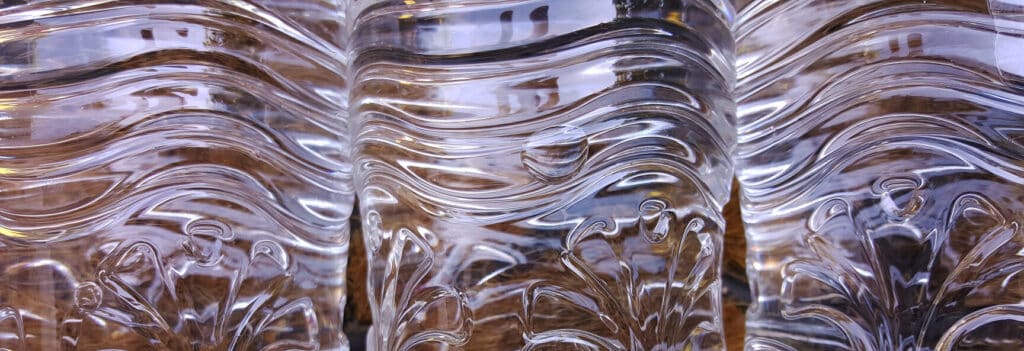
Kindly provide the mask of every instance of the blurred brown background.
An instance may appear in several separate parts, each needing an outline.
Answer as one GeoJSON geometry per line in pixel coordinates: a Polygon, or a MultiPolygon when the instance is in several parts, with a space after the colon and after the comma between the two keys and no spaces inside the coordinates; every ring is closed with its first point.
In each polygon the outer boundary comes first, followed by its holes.
{"type": "MultiPolygon", "coordinates": [[[[728,350],[742,350],[744,334],[744,314],[750,300],[750,296],[745,276],[745,257],[746,245],[738,201],[737,184],[733,184],[733,197],[725,207],[724,214],[727,222],[723,263],[722,269],[724,329],[726,334],[728,350]]],[[[367,266],[359,215],[354,213],[352,221],[352,234],[348,270],[348,302],[346,308],[345,330],[351,342],[351,351],[365,351],[365,336],[372,319],[368,304],[365,282],[367,266]]]]}

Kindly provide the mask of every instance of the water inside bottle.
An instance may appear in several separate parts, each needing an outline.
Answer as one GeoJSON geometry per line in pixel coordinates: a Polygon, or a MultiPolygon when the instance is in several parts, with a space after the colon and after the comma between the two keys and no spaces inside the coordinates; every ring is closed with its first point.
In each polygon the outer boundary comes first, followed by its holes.
{"type": "Polygon", "coordinates": [[[344,301],[347,222],[352,205],[346,124],[347,108],[344,58],[343,3],[323,1],[4,1],[0,8],[0,350],[112,349],[125,350],[315,350],[348,349],[340,328],[344,301]]]}

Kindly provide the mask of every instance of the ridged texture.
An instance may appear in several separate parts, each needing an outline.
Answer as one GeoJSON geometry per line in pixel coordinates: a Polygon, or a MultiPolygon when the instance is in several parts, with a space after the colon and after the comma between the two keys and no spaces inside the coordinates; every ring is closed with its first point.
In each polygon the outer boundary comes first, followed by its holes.
{"type": "Polygon", "coordinates": [[[750,248],[748,260],[754,302],[748,313],[747,350],[1024,350],[1024,166],[1024,91],[1005,48],[1024,47],[1024,40],[1007,34],[1010,28],[993,24],[1014,17],[995,14],[984,1],[797,0],[791,1],[753,1],[740,11],[736,24],[739,114],[737,170],[743,189],[743,208],[750,248]]]}
{"type": "Polygon", "coordinates": [[[349,217],[353,200],[347,142],[343,4],[321,1],[59,1],[5,2],[0,8],[0,350],[340,350],[348,348],[341,332],[349,217]]]}
{"type": "Polygon", "coordinates": [[[372,350],[722,350],[719,273],[723,222],[720,211],[729,194],[734,121],[731,99],[732,39],[728,31],[731,8],[708,1],[505,1],[355,1],[353,104],[356,174],[370,263],[369,285],[375,325],[368,338],[372,350]]]}

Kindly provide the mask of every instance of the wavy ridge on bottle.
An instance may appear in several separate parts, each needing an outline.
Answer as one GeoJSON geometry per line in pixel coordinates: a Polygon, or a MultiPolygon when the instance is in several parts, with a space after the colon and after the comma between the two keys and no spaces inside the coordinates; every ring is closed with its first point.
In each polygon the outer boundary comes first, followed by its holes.
{"type": "Polygon", "coordinates": [[[336,1],[300,4],[266,1],[199,2],[194,3],[99,1],[45,1],[0,8],[0,52],[12,55],[0,64],[0,234],[0,277],[19,284],[19,290],[0,289],[0,299],[22,313],[28,349],[90,348],[251,349],[341,350],[348,347],[340,328],[345,292],[345,259],[353,194],[348,146],[344,2],[336,1]],[[16,257],[37,257],[30,266],[10,263],[16,257]],[[31,276],[54,278],[32,282],[31,276]],[[74,293],[75,299],[55,298],[74,293]]]}
{"type": "Polygon", "coordinates": [[[622,2],[534,1],[439,1],[431,2],[365,1],[355,3],[353,105],[357,185],[368,235],[369,281],[375,324],[369,343],[373,350],[449,349],[466,350],[488,348],[535,350],[572,349],[603,350],[720,349],[722,345],[718,272],[723,222],[720,211],[728,196],[732,130],[730,13],[706,1],[651,4],[622,2]]]}
{"type": "Polygon", "coordinates": [[[1022,91],[1000,72],[995,44],[1003,35],[983,1],[856,1],[836,2],[808,1],[754,1],[740,12],[735,30],[738,42],[739,145],[737,151],[738,175],[743,186],[744,214],[751,249],[747,258],[756,302],[748,312],[748,350],[939,350],[1019,347],[1021,325],[1012,312],[1024,293],[1020,286],[1024,263],[1020,260],[1024,178],[1020,144],[1011,132],[1021,128],[1022,91]]]}

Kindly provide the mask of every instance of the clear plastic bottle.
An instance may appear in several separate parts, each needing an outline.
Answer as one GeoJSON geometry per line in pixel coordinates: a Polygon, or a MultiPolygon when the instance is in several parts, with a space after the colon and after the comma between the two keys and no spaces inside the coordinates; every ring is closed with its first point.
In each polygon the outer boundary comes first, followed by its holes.
{"type": "Polygon", "coordinates": [[[737,18],[738,131],[737,172],[743,188],[743,209],[749,244],[748,260],[754,303],[748,312],[747,350],[1024,350],[1024,88],[1021,84],[1022,10],[1019,1],[932,0],[758,1],[748,3],[737,18]]]}
{"type": "Polygon", "coordinates": [[[369,285],[375,324],[367,342],[371,350],[722,350],[719,276],[723,221],[720,211],[730,192],[733,142],[731,5],[714,1],[514,0],[492,1],[380,1],[353,2],[353,117],[355,174],[370,262],[369,285]]]}
{"type": "Polygon", "coordinates": [[[346,350],[348,345],[341,333],[349,218],[353,200],[346,128],[347,110],[344,58],[343,3],[327,1],[4,1],[0,2],[0,350],[346,350]]]}

